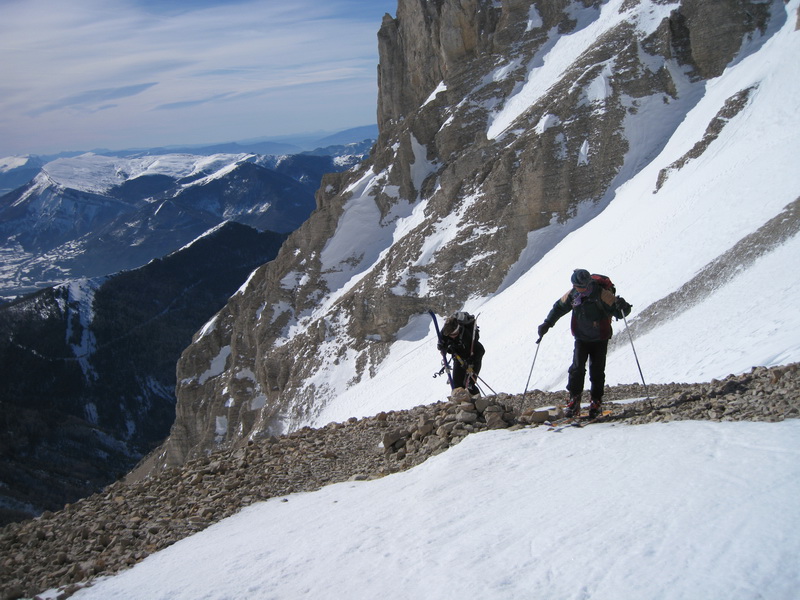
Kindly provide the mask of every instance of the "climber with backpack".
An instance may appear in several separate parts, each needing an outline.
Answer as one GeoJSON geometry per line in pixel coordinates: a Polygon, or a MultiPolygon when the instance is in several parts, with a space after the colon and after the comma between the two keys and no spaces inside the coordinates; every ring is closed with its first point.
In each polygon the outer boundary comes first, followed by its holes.
{"type": "Polygon", "coordinates": [[[589,371],[591,384],[589,418],[599,417],[604,392],[606,359],[608,342],[612,335],[611,318],[622,319],[630,313],[632,306],[616,294],[615,286],[607,276],[593,275],[585,269],[575,269],[571,277],[572,288],[556,302],[538,330],[540,340],[559,319],[571,311],[571,330],[575,340],[573,360],[568,370],[567,390],[570,396],[565,412],[566,417],[578,416],[584,386],[587,359],[589,362],[589,371]]]}
{"type": "Polygon", "coordinates": [[[439,334],[437,349],[443,353],[452,354],[454,359],[451,381],[452,390],[461,387],[466,388],[472,397],[477,397],[480,393],[477,383],[485,350],[479,339],[479,331],[476,321],[476,317],[464,311],[459,311],[446,319],[439,334]]]}

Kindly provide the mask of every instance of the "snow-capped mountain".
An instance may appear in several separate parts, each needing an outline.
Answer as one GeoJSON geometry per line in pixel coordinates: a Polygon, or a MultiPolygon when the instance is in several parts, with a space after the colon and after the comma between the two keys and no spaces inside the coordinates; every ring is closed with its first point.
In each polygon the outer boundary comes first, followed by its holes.
{"type": "MultiPolygon", "coordinates": [[[[0,229],[8,235],[0,251],[0,295],[14,296],[31,289],[44,288],[0,305],[0,368],[5,375],[0,386],[5,426],[3,471],[0,475],[0,523],[30,517],[83,497],[114,480],[165,438],[174,420],[175,364],[194,331],[223,306],[254,268],[274,258],[287,233],[297,228],[316,206],[314,194],[326,174],[343,170],[362,159],[371,144],[367,141],[325,148],[316,153],[280,156],[123,153],[119,156],[89,153],[47,161],[27,185],[0,199],[0,229]]],[[[4,160],[0,168],[14,170],[33,163],[27,159],[4,160]]]]}
{"type": "Polygon", "coordinates": [[[44,164],[40,158],[33,156],[17,156],[11,157],[0,158],[0,197],[16,188],[21,186],[28,182],[36,176],[44,164]]]}
{"type": "MultiPolygon", "coordinates": [[[[723,3],[651,0],[527,2],[420,3],[400,0],[396,18],[386,17],[379,33],[379,140],[368,162],[330,181],[319,191],[319,209],[284,245],[277,259],[256,271],[222,311],[199,332],[178,363],[178,417],[161,463],[177,463],[215,446],[238,443],[260,433],[279,432],[431,401],[448,393],[441,380],[429,377],[438,367],[429,307],[443,315],[462,308],[478,314],[487,354],[482,375],[495,391],[523,391],[534,355],[536,331],[554,301],[568,289],[570,272],[579,267],[611,275],[619,292],[634,305],[627,332],[621,322],[609,356],[607,383],[639,381],[628,334],[649,381],[702,380],[747,370],[754,364],[779,364],[800,359],[796,334],[800,320],[779,301],[795,294],[800,285],[791,274],[800,254],[797,211],[800,75],[797,1],[723,3]]],[[[562,388],[572,348],[567,323],[560,323],[543,341],[530,385],[543,389],[562,388]]]]}
{"type": "MultiPolygon", "coordinates": [[[[396,19],[386,16],[381,32],[381,140],[368,163],[328,180],[319,194],[319,209],[285,244],[277,260],[254,271],[222,310],[199,330],[179,365],[178,419],[159,457],[162,465],[201,455],[189,468],[170,470],[137,486],[113,486],[102,498],[114,511],[130,511],[134,529],[103,519],[74,545],[122,547],[130,530],[140,538],[173,525],[153,489],[176,499],[181,520],[193,525],[214,514],[213,503],[291,476],[301,456],[324,456],[307,471],[324,470],[340,458],[307,431],[268,442],[258,435],[434,402],[449,393],[443,378],[430,377],[440,367],[427,307],[443,314],[462,307],[478,314],[487,355],[481,375],[498,391],[563,388],[572,342],[563,320],[536,346],[537,327],[578,266],[610,275],[634,309],[627,322],[617,322],[607,382],[637,382],[639,361],[648,382],[695,381],[800,360],[799,317],[785,302],[800,290],[794,273],[800,251],[798,144],[800,0],[728,3],[657,0],[476,2],[400,0],[396,19]],[[248,470],[261,454],[286,464],[248,470]],[[245,447],[205,457],[207,451],[252,439],[245,447]],[[130,502],[136,487],[144,502],[130,502]]],[[[610,423],[548,434],[545,427],[480,433],[413,469],[370,481],[350,480],[309,493],[276,495],[216,524],[163,550],[132,569],[77,592],[75,598],[173,598],[306,595],[363,598],[381,595],[480,598],[760,597],[789,598],[797,588],[797,420],[780,423],[676,422],[633,427],[610,423]],[[785,526],[777,532],[770,522],[777,513],[785,526]]],[[[89,504],[8,534],[17,551],[6,560],[18,573],[30,571],[30,560],[55,565],[53,577],[90,576],[108,565],[101,547],[86,561],[52,551],[78,512],[94,526],[96,504],[89,504]]],[[[776,369],[770,378],[775,397],[746,386],[734,393],[778,404],[798,388],[776,369]]],[[[697,408],[728,407],[715,385],[702,385],[697,408]]],[[[343,424],[314,430],[326,434],[350,428],[343,424]]]]}
{"type": "Polygon", "coordinates": [[[103,275],[141,266],[150,260],[172,252],[223,221],[236,221],[263,231],[287,233],[297,228],[316,206],[314,195],[325,173],[345,170],[365,157],[362,146],[315,155],[308,154],[275,156],[248,154],[148,154],[109,156],[90,153],[53,160],[40,167],[37,174],[25,185],[0,198],[0,255],[3,259],[0,269],[0,295],[12,297],[72,279],[103,275]]]}

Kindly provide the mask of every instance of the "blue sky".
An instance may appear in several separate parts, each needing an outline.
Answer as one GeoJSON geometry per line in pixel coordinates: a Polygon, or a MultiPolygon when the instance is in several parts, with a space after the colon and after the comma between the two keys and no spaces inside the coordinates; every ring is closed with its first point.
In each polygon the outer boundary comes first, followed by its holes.
{"type": "Polygon", "coordinates": [[[377,70],[377,35],[384,13],[396,14],[397,0],[99,0],[0,0],[0,157],[21,154],[48,154],[67,150],[110,149],[221,142],[317,131],[335,131],[376,122],[377,70]]]}

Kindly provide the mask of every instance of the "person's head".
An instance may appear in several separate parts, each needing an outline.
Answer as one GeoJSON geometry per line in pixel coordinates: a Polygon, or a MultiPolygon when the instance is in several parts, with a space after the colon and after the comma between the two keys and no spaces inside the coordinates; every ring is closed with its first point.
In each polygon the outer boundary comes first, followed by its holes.
{"type": "Polygon", "coordinates": [[[578,290],[584,290],[588,287],[592,280],[591,275],[588,270],[582,269],[575,269],[571,277],[571,282],[574,288],[578,290]]]}
{"type": "Polygon", "coordinates": [[[449,337],[454,338],[458,336],[461,328],[459,324],[455,318],[449,317],[446,321],[442,328],[442,335],[449,337]]]}

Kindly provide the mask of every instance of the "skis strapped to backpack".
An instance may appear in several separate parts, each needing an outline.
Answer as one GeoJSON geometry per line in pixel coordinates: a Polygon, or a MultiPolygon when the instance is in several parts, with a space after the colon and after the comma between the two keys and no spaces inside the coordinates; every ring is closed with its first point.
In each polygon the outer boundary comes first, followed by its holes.
{"type": "MultiPolygon", "coordinates": [[[[448,360],[445,352],[443,350],[441,353],[443,366],[441,370],[433,376],[436,377],[444,371],[447,373],[448,382],[452,388],[453,383],[452,376],[448,360]]],[[[440,338],[440,331],[436,315],[432,309],[428,311],[432,319],[437,336],[437,343],[440,338]]]]}

